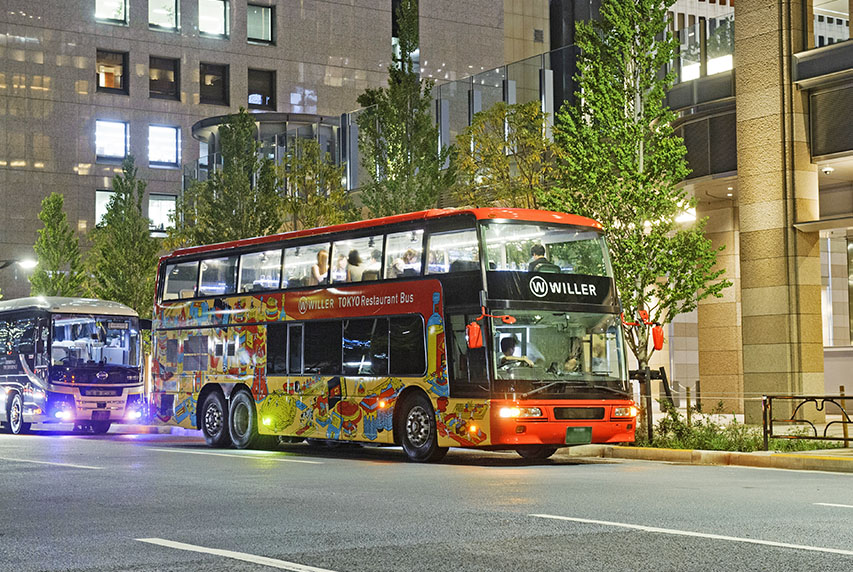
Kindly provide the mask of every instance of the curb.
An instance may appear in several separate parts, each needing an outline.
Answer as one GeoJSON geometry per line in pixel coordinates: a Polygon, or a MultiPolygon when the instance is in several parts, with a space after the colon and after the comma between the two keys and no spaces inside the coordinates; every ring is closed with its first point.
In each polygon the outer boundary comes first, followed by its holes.
{"type": "Polygon", "coordinates": [[[853,473],[853,457],[811,454],[761,452],[745,453],[741,452],[628,447],[605,445],[583,445],[570,448],[567,454],[571,457],[590,457],[656,461],[685,464],[702,465],[725,465],[796,470],[808,470],[853,473]]]}

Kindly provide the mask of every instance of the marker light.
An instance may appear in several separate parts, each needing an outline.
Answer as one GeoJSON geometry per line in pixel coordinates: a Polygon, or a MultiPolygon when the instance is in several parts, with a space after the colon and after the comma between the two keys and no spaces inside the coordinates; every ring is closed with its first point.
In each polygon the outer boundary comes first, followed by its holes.
{"type": "Polygon", "coordinates": [[[131,419],[136,420],[140,419],[142,416],[142,412],[139,410],[132,410],[127,413],[127,417],[131,419]]]}
{"type": "Polygon", "coordinates": [[[385,400],[381,400],[379,403],[379,408],[386,408],[387,406],[387,404],[385,400]]]}
{"type": "Polygon", "coordinates": [[[635,406],[620,406],[614,408],[612,416],[615,417],[628,417],[632,418],[637,416],[638,412],[638,408],[635,406]]]}
{"type": "Polygon", "coordinates": [[[271,426],[272,422],[272,419],[269,417],[264,417],[262,421],[262,424],[265,426],[271,426]]]}
{"type": "Polygon", "coordinates": [[[60,410],[55,413],[55,417],[61,420],[67,420],[71,419],[73,415],[71,411],[65,410],[60,410]]]}
{"type": "Polygon", "coordinates": [[[478,427],[474,425],[470,425],[468,428],[469,433],[475,433],[478,431],[478,427]]]}
{"type": "Polygon", "coordinates": [[[499,411],[499,416],[502,418],[517,418],[538,417],[542,417],[543,413],[539,407],[502,407],[499,411]]]}

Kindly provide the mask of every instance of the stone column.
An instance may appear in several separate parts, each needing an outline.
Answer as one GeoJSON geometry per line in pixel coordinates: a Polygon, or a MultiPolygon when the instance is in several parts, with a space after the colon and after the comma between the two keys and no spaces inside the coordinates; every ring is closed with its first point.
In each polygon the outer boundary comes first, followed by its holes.
{"type": "MultiPolygon", "coordinates": [[[[801,0],[774,2],[763,0],[738,0],[735,4],[735,55],[742,321],[745,412],[747,422],[761,422],[760,398],[761,394],[820,394],[824,393],[820,287],[821,283],[818,232],[803,233],[792,227],[795,222],[819,219],[817,198],[818,184],[816,166],[811,163],[806,137],[807,113],[805,96],[791,82],[791,54],[803,50],[808,27],[801,0]]],[[[823,417],[812,409],[811,419],[823,417]]]]}
{"type": "Polygon", "coordinates": [[[714,248],[725,247],[718,255],[717,268],[725,269],[724,277],[732,282],[732,286],[724,290],[722,298],[707,298],[699,303],[698,313],[699,329],[698,347],[699,351],[699,374],[702,406],[704,411],[710,412],[722,401],[724,413],[744,413],[743,390],[744,386],[741,319],[741,295],[738,229],[738,210],[733,200],[713,201],[697,204],[697,218],[708,218],[705,234],[712,242],[714,248]]]}

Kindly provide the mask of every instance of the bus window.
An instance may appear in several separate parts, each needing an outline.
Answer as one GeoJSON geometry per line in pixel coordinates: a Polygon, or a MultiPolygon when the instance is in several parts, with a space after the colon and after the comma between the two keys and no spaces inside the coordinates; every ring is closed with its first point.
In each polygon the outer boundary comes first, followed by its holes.
{"type": "Polygon", "coordinates": [[[333,246],[332,255],[334,261],[332,269],[332,282],[356,282],[374,280],[378,280],[381,274],[383,241],[382,235],[336,241],[333,246]]]}
{"type": "Polygon", "coordinates": [[[240,266],[239,292],[253,292],[278,289],[280,285],[282,250],[271,250],[269,251],[258,252],[241,255],[240,266]]]}
{"type": "Polygon", "coordinates": [[[369,319],[352,319],[344,321],[343,356],[343,374],[352,376],[365,375],[386,375],[388,371],[388,318],[369,319]]]}
{"type": "Polygon", "coordinates": [[[489,269],[500,271],[521,271],[556,272],[603,276],[608,275],[607,248],[602,234],[593,230],[560,225],[482,222],[489,269]]]}
{"type": "Polygon", "coordinates": [[[195,296],[196,288],[198,277],[198,261],[193,261],[167,265],[165,275],[165,284],[163,292],[163,300],[168,300],[190,298],[195,296]]]}
{"type": "Polygon", "coordinates": [[[303,373],[308,374],[333,375],[340,374],[341,369],[342,326],[340,321],[331,321],[329,322],[305,322],[304,327],[304,344],[303,353],[304,364],[303,373]]]}
{"type": "Polygon", "coordinates": [[[236,290],[236,275],[238,256],[232,256],[230,257],[223,257],[205,260],[201,264],[201,275],[199,289],[199,296],[219,296],[227,294],[233,294],[236,290]]]}
{"type": "Polygon", "coordinates": [[[410,375],[414,376],[423,375],[426,368],[424,328],[422,318],[418,316],[402,316],[391,318],[390,323],[390,374],[395,375],[410,375]]]}
{"type": "Polygon", "coordinates": [[[429,238],[427,274],[439,274],[443,273],[475,270],[479,269],[479,251],[476,232],[472,228],[454,231],[431,234],[429,238]]]}
{"type": "Polygon", "coordinates": [[[286,331],[287,325],[280,323],[266,325],[266,344],[267,350],[266,355],[267,375],[282,374],[286,374],[286,354],[287,350],[286,341],[286,331]]]}
{"type": "Polygon", "coordinates": [[[385,278],[396,278],[412,276],[417,276],[421,274],[422,260],[423,229],[418,229],[413,231],[389,234],[386,240],[385,265],[385,278]]]}
{"type": "Polygon", "coordinates": [[[291,374],[301,374],[303,361],[303,328],[302,324],[288,324],[288,372],[291,374]]]}
{"type": "Polygon", "coordinates": [[[319,266],[323,258],[327,257],[329,250],[329,242],[324,243],[300,246],[285,249],[284,256],[284,272],[283,287],[292,288],[316,285],[319,283],[313,278],[313,270],[315,266],[319,266]]]}

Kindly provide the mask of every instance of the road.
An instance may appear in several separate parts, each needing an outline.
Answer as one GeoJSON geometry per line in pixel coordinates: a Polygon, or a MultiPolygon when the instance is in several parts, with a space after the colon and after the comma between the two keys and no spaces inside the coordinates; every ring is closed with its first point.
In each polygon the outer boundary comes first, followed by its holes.
{"type": "Polygon", "coordinates": [[[853,474],[842,474],[594,459],[583,461],[559,455],[542,463],[523,460],[513,453],[452,450],[440,465],[409,464],[399,449],[369,447],[330,449],[299,444],[270,451],[212,450],[194,435],[128,435],[82,436],[58,432],[39,432],[24,436],[0,435],[0,570],[123,570],[220,571],[230,570],[433,571],[698,570],[853,570],[853,474]]]}

